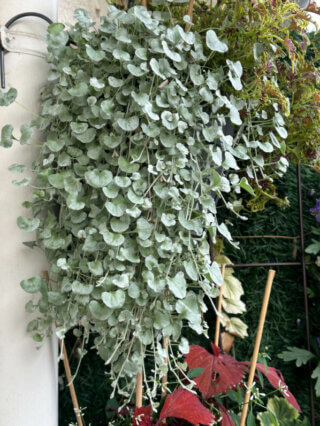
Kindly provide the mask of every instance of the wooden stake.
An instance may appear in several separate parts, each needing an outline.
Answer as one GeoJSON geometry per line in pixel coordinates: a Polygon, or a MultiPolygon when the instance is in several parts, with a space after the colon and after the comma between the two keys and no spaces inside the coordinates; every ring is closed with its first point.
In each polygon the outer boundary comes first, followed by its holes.
{"type": "MultiPolygon", "coordinates": [[[[68,356],[65,345],[63,340],[59,339],[58,340],[61,349],[63,353],[63,359],[64,367],[67,379],[69,389],[75,413],[78,426],[83,426],[83,423],[81,415],[81,410],[80,410],[74,385],[72,380],[72,376],[69,361],[68,356]]],[[[48,271],[42,271],[42,275],[47,282],[49,283],[49,276],[48,271]]]]}
{"type": "Polygon", "coordinates": [[[66,349],[65,345],[63,340],[59,339],[59,343],[63,353],[63,361],[69,388],[70,393],[73,404],[74,410],[76,417],[78,426],[83,426],[83,423],[81,415],[81,410],[80,410],[74,385],[72,381],[72,378],[70,366],[66,349]]]}
{"type": "Polygon", "coordinates": [[[142,407],[142,403],[143,385],[143,374],[141,370],[136,376],[136,408],[138,408],[142,407]]]}
{"type": "MultiPolygon", "coordinates": [[[[168,378],[168,374],[166,373],[162,378],[162,392],[161,396],[163,397],[166,396],[167,392],[167,386],[168,378]]],[[[164,337],[163,340],[163,349],[165,349],[168,354],[169,339],[168,337],[164,337]]],[[[168,363],[168,359],[166,357],[164,360],[166,364],[168,363]]]]}
{"type": "Polygon", "coordinates": [[[243,409],[240,422],[240,426],[245,426],[245,423],[247,415],[250,397],[256,366],[260,345],[268,306],[271,290],[272,285],[275,274],[275,270],[269,270],[263,301],[261,309],[259,322],[255,344],[251,362],[250,370],[244,402],[243,409]]]}
{"type": "MultiPolygon", "coordinates": [[[[193,12],[194,0],[189,0],[189,3],[187,15],[189,15],[191,22],[192,20],[193,12]]],[[[186,23],[185,30],[187,33],[190,29],[191,25],[188,23],[186,23]]]]}
{"type": "Polygon", "coordinates": [[[142,0],[142,7],[143,5],[146,9],[147,7],[147,0],[142,0]]]}
{"type": "MultiPolygon", "coordinates": [[[[220,327],[221,319],[217,314],[216,321],[215,336],[214,343],[216,346],[220,346],[219,345],[220,327]]],[[[220,287],[220,291],[218,301],[217,309],[218,313],[221,313],[222,302],[223,290],[223,283],[220,287]]],[[[225,271],[225,265],[223,264],[221,268],[221,274],[223,279],[224,279],[225,271]]]]}

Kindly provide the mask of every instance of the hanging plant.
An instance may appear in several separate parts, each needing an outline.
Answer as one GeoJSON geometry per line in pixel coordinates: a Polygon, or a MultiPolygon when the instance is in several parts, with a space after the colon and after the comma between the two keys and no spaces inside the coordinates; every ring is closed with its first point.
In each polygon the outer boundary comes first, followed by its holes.
{"type": "MultiPolygon", "coordinates": [[[[246,176],[268,180],[285,172],[288,162],[280,156],[269,177],[264,171],[264,156],[280,144],[277,138],[268,141],[265,136],[276,127],[282,129],[281,146],[285,146],[283,120],[276,101],[268,112],[257,110],[257,102],[237,97],[242,89],[242,64],[228,59],[228,45],[211,30],[206,31],[205,40],[196,32],[187,32],[179,25],[172,26],[168,13],[156,11],[150,15],[144,7],[136,6],[125,12],[110,6],[108,16],[102,18],[100,27],[93,30],[93,23],[84,9],[74,12],[78,22],[67,30],[59,23],[48,26],[48,62],[51,66],[46,87],[42,90],[40,115],[30,126],[22,125],[20,138],[13,137],[13,127],[9,124],[2,129],[1,146],[10,147],[15,139],[22,144],[32,144],[33,128],[40,130],[44,135],[39,157],[33,165],[32,176],[16,181],[16,185],[31,185],[33,199],[24,203],[31,217],[19,217],[17,223],[22,230],[36,233],[36,240],[26,245],[43,248],[50,263],[50,279],[47,283],[40,275],[21,281],[22,288],[29,293],[41,293],[40,299],[30,301],[25,308],[30,312],[39,311],[39,316],[27,325],[37,342],[51,332],[51,323],[58,323],[57,334],[61,339],[72,328],[86,340],[93,332],[95,347],[110,369],[114,390],[129,397],[134,385],[132,378],[143,369],[147,395],[151,400],[156,396],[159,380],[169,368],[180,382],[176,369],[187,368],[172,356],[188,352],[188,341],[181,336],[184,325],[206,336],[208,327],[202,315],[208,309],[203,298],[214,299],[222,282],[219,265],[210,259],[208,236],[213,243],[218,233],[233,242],[227,225],[219,220],[216,203],[218,198],[231,210],[237,211],[242,190],[255,194],[246,176]],[[154,364],[153,373],[145,370],[145,360],[151,354],[154,364]],[[161,344],[163,336],[170,338],[169,357],[161,344]],[[225,91],[226,84],[235,89],[233,95],[225,91]],[[175,342],[179,344],[178,351],[171,349],[175,342]],[[215,67],[214,57],[219,58],[219,66],[215,67]]],[[[2,105],[13,103],[16,93],[11,90],[0,96],[2,105]]],[[[25,172],[25,166],[13,165],[10,171],[25,172]]],[[[193,383],[189,380],[181,385],[190,388],[193,383]]]]}

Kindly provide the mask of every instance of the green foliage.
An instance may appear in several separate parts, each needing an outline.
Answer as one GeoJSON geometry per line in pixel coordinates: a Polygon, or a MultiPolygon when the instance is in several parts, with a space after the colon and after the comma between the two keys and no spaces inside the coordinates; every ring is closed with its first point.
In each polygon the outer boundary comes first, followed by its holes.
{"type": "MultiPolygon", "coordinates": [[[[319,161],[318,148],[318,135],[320,123],[319,108],[320,104],[319,79],[319,45],[318,36],[307,33],[306,28],[311,19],[307,12],[312,9],[315,13],[319,13],[311,2],[306,10],[301,9],[298,3],[290,0],[269,2],[245,0],[240,2],[233,0],[219,0],[215,6],[203,0],[195,0],[193,14],[194,28],[199,31],[202,37],[207,38],[204,28],[214,28],[216,32],[208,31],[211,35],[210,39],[226,37],[228,52],[228,76],[232,87],[228,90],[239,98],[256,102],[256,112],[269,115],[273,102],[277,102],[281,116],[274,117],[274,130],[264,135],[260,134],[260,148],[264,153],[253,158],[254,163],[264,163],[264,172],[271,174],[275,163],[279,161],[278,155],[285,155],[288,160],[317,165],[319,161]],[[271,152],[270,147],[273,145],[277,148],[271,152]],[[285,144],[277,139],[287,139],[285,144]]],[[[246,204],[251,211],[263,210],[267,201],[273,199],[285,206],[286,200],[278,199],[274,183],[264,181],[264,175],[253,176],[247,168],[244,174],[253,188],[251,200],[246,204]]],[[[184,5],[179,8],[176,4],[172,9],[172,13],[179,22],[184,14],[184,5]]],[[[222,58],[217,55],[210,55],[207,63],[224,66],[222,58]]],[[[246,114],[245,110],[240,110],[240,117],[246,124],[250,121],[250,117],[243,119],[246,114]]],[[[243,129],[244,134],[250,133],[251,125],[243,129]]]]}
{"type": "Polygon", "coordinates": [[[298,410],[288,403],[286,399],[275,396],[275,397],[269,399],[267,405],[267,411],[258,414],[257,416],[261,426],[296,426],[300,425],[308,426],[308,422],[306,418],[299,420],[299,414],[298,410]]]}
{"type": "MultiPolygon", "coordinates": [[[[289,347],[287,351],[284,351],[277,356],[285,361],[296,361],[296,366],[299,367],[302,365],[306,364],[310,361],[317,358],[313,353],[304,349],[299,348],[295,347],[289,347]]],[[[316,367],[313,371],[311,377],[316,379],[315,386],[315,392],[317,397],[320,397],[320,360],[316,367]]]]}
{"type": "Polygon", "coordinates": [[[319,397],[320,397],[320,361],[317,366],[313,371],[311,377],[314,379],[316,379],[315,388],[316,396],[319,397]]]}
{"type": "Polygon", "coordinates": [[[299,367],[304,364],[305,364],[315,356],[311,353],[311,352],[304,349],[299,348],[295,347],[288,347],[288,351],[283,351],[280,355],[279,353],[279,358],[283,359],[285,361],[296,361],[296,366],[299,367]]]}

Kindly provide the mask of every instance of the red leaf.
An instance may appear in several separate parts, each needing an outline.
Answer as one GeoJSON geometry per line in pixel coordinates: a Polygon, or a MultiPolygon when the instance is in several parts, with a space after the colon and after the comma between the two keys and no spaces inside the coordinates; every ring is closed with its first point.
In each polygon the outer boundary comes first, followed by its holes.
{"type": "Polygon", "coordinates": [[[229,413],[225,407],[222,404],[216,403],[217,406],[220,411],[221,417],[222,417],[220,425],[223,426],[235,426],[235,424],[232,419],[229,413]]]}
{"type": "Polygon", "coordinates": [[[208,425],[214,422],[212,413],[206,408],[202,405],[197,396],[179,386],[172,394],[168,395],[166,399],[160,414],[158,422],[157,421],[156,426],[159,426],[164,419],[170,417],[178,418],[183,419],[193,424],[199,424],[208,425]]]}
{"type": "Polygon", "coordinates": [[[201,347],[196,345],[190,346],[190,350],[186,357],[186,361],[188,365],[189,369],[198,368],[203,368],[204,370],[201,375],[193,379],[196,383],[204,399],[207,399],[217,394],[226,392],[241,382],[244,375],[245,366],[227,354],[222,354],[217,346],[211,344],[214,355],[211,354],[201,347]]]}
{"type": "MultiPolygon", "coordinates": [[[[289,390],[284,380],[282,373],[278,370],[273,367],[268,366],[267,371],[264,364],[258,363],[256,365],[256,369],[263,373],[266,377],[270,383],[275,389],[279,389],[282,394],[287,400],[290,404],[300,412],[301,412],[300,406],[293,395],[289,390]]],[[[242,363],[250,366],[250,362],[246,361],[242,363]]]]}
{"type": "Polygon", "coordinates": [[[152,418],[152,410],[151,405],[149,405],[145,407],[136,408],[134,412],[133,419],[133,425],[136,426],[150,426],[154,425],[154,422],[152,418]]]}

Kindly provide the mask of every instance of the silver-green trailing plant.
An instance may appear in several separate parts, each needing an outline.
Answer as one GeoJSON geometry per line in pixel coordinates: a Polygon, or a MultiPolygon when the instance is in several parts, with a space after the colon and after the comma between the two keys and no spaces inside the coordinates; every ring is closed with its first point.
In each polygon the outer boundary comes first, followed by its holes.
{"type": "MultiPolygon", "coordinates": [[[[214,243],[217,233],[232,241],[227,225],[218,219],[216,204],[217,198],[231,209],[238,211],[241,189],[253,192],[242,170],[253,176],[264,177],[264,154],[281,145],[274,134],[267,143],[264,138],[273,128],[282,129],[279,136],[286,136],[282,118],[274,103],[274,116],[257,112],[255,103],[238,99],[223,89],[229,86],[241,91],[242,63],[228,61],[226,41],[219,40],[213,30],[207,30],[205,46],[197,32],[187,32],[179,25],[171,27],[167,14],[155,11],[151,15],[144,7],[136,6],[125,12],[110,6],[108,16],[102,18],[100,28],[95,28],[86,11],[79,9],[75,13],[78,22],[67,30],[60,24],[52,24],[48,31],[48,62],[51,66],[47,84],[43,91],[40,115],[30,126],[22,125],[20,143],[32,143],[33,127],[44,134],[39,158],[34,162],[32,175],[14,183],[33,187],[32,199],[23,204],[30,212],[29,217],[18,217],[18,226],[26,232],[36,231],[36,240],[29,245],[43,248],[51,266],[49,283],[39,275],[22,281],[21,287],[29,293],[41,293],[41,298],[27,303],[26,310],[40,314],[27,325],[37,342],[50,332],[52,323],[58,324],[57,333],[61,339],[69,329],[81,326],[84,336],[95,335],[94,346],[109,366],[115,391],[128,393],[135,383],[132,379],[141,369],[145,372],[145,389],[150,400],[156,395],[159,379],[169,367],[173,373],[180,365],[172,355],[172,345],[178,341],[180,354],[188,351],[188,343],[181,335],[184,324],[200,334],[207,334],[207,325],[202,315],[207,309],[204,299],[215,297],[222,280],[218,264],[210,259],[208,236],[214,243]],[[206,62],[215,55],[226,55],[225,67],[207,69],[206,62]],[[169,363],[165,362],[166,353],[161,345],[163,337],[169,337],[169,363]],[[144,363],[147,356],[153,357],[154,369],[146,371],[144,363]]],[[[1,146],[10,147],[14,139],[12,125],[2,128],[1,146]]],[[[287,160],[280,157],[272,173],[281,175],[286,170],[287,160]]],[[[12,90],[0,97],[1,105],[12,103],[16,94],[12,90]]],[[[24,165],[12,165],[11,171],[25,172],[24,165]]]]}

